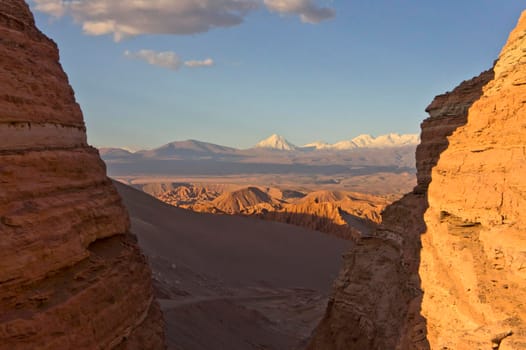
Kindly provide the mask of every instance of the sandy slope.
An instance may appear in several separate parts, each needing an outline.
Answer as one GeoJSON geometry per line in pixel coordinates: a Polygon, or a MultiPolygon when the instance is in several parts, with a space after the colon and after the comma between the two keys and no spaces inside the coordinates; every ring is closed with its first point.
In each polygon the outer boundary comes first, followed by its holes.
{"type": "Polygon", "coordinates": [[[319,190],[311,191],[304,188],[295,189],[264,186],[248,186],[228,184],[170,183],[149,183],[133,186],[164,202],[177,207],[203,213],[223,214],[252,216],[271,221],[295,225],[311,230],[319,231],[345,239],[355,239],[363,235],[369,235],[381,220],[381,212],[391,201],[389,197],[345,191],[331,190],[319,190]]]}
{"type": "Polygon", "coordinates": [[[116,185],[130,213],[132,221],[132,231],[137,235],[141,246],[150,259],[158,294],[165,314],[169,346],[175,349],[291,349],[303,343],[323,314],[326,294],[338,272],[341,256],[349,247],[350,243],[321,233],[283,224],[242,217],[196,213],[167,205],[142,192],[121,184],[116,185]]]}

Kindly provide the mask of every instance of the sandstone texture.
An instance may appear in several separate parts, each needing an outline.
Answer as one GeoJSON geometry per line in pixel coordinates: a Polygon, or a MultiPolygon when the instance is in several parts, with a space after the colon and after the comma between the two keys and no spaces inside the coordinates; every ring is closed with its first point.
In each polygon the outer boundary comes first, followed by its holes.
{"type": "Polygon", "coordinates": [[[526,166],[526,142],[524,130],[526,109],[526,14],[523,14],[494,67],[471,80],[464,82],[451,92],[437,97],[427,109],[431,116],[422,123],[422,141],[417,150],[416,157],[418,184],[412,192],[385,209],[381,226],[372,237],[362,238],[344,258],[344,265],[337,280],[324,318],[313,335],[309,349],[398,349],[402,350],[421,349],[461,350],[466,349],[525,349],[526,251],[525,222],[521,214],[526,204],[524,171],[526,166]]]}
{"type": "Polygon", "coordinates": [[[499,349],[526,349],[526,219],[524,215],[526,207],[526,61],[526,11],[510,36],[494,67],[494,78],[483,87],[483,94],[469,109],[467,123],[457,129],[449,139],[449,145],[432,171],[428,192],[429,208],[424,216],[428,231],[422,237],[423,250],[420,271],[424,293],[422,312],[428,323],[428,339],[433,349],[490,349],[492,339],[498,339],[500,334],[514,333],[502,341],[499,349]]]}
{"type": "Polygon", "coordinates": [[[0,8],[0,252],[0,349],[163,349],[162,319],[159,308],[153,297],[149,268],[134,239],[129,233],[129,219],[118,194],[106,174],[106,169],[96,150],[87,145],[82,113],[60,64],[57,46],[36,28],[32,14],[24,0],[1,0],[0,8]]]}

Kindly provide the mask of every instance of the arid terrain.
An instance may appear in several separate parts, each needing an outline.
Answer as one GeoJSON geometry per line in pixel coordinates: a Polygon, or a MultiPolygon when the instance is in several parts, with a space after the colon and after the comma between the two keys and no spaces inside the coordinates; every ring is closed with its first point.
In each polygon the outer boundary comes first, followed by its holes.
{"type": "Polygon", "coordinates": [[[162,201],[177,207],[205,213],[252,216],[267,220],[291,224],[331,234],[346,239],[353,239],[362,235],[369,235],[380,221],[382,210],[390,203],[412,189],[416,184],[413,165],[417,136],[391,134],[375,138],[365,135],[333,145],[318,143],[297,148],[278,135],[274,135],[250,149],[242,150],[193,140],[169,143],[156,149],[132,153],[122,149],[102,149],[101,154],[107,165],[109,174],[119,181],[139,189],[162,201]]]}
{"type": "MultiPolygon", "coordinates": [[[[236,189],[253,186],[262,187],[278,188],[282,191],[312,192],[321,190],[334,191],[347,191],[388,197],[392,195],[399,196],[412,189],[416,184],[416,177],[414,171],[390,172],[373,172],[369,174],[356,174],[352,176],[347,176],[343,173],[335,175],[313,174],[307,174],[299,172],[285,173],[252,174],[234,173],[227,175],[210,175],[188,174],[179,176],[175,175],[123,175],[113,174],[111,177],[124,183],[135,186],[141,186],[149,184],[191,184],[206,187],[224,186],[225,189],[236,189]]],[[[111,175],[114,164],[105,160],[111,175]]]]}
{"type": "Polygon", "coordinates": [[[0,350],[49,349],[162,349],[164,342],[162,314],[153,293],[150,268],[130,232],[129,217],[116,190],[106,175],[106,169],[97,150],[87,144],[86,129],[82,113],[60,64],[57,46],[37,29],[28,5],[22,0],[1,0],[0,8],[0,239],[0,350]]]}
{"type": "MultiPolygon", "coordinates": [[[[332,144],[317,142],[298,147],[276,134],[244,150],[192,140],[173,142],[154,149],[135,152],[112,148],[99,151],[88,144],[83,114],[60,63],[57,45],[37,28],[28,4],[22,0],[1,0],[0,9],[0,350],[110,349],[231,350],[526,350],[526,179],[526,10],[492,67],[446,93],[436,96],[426,110],[430,116],[421,123],[422,135],[364,135],[332,144]]],[[[91,14],[104,14],[110,3],[47,1],[34,2],[35,7],[60,15],[88,8],[91,14]]],[[[335,17],[331,8],[316,8],[311,8],[299,18],[308,22],[335,17]]],[[[91,16],[83,27],[94,35],[117,24],[92,21],[91,16]]],[[[208,60],[172,62],[172,70],[208,65],[208,60]]],[[[161,55],[163,66],[179,57],[164,51],[161,55]]],[[[141,1],[138,12],[144,25],[148,6],[141,1]]],[[[263,2],[278,12],[287,2],[263,2]]],[[[154,52],[141,50],[150,62],[160,58],[154,52]]],[[[137,34],[132,24],[118,28],[137,34]]],[[[139,60],[140,55],[126,51],[125,55],[139,60]]],[[[118,43],[125,33],[114,33],[118,43]]],[[[76,12],[75,21],[87,20],[76,12]]],[[[285,6],[286,14],[298,12],[285,6]]]]}
{"type": "Polygon", "coordinates": [[[324,190],[308,192],[302,187],[303,191],[288,189],[281,189],[274,187],[248,186],[229,184],[154,183],[133,186],[151,195],[164,202],[174,206],[198,212],[211,213],[219,215],[236,215],[251,216],[266,220],[286,223],[323,232],[347,239],[370,234],[381,220],[381,212],[389,203],[399,197],[395,195],[385,196],[378,196],[353,192],[324,190]]]}
{"type": "Polygon", "coordinates": [[[164,314],[168,349],[303,349],[313,330],[323,315],[332,281],[337,275],[342,254],[351,246],[350,242],[313,231],[289,225],[236,216],[197,213],[168,205],[138,190],[119,183],[115,184],[130,214],[133,232],[137,235],[140,245],[152,266],[155,290],[164,314]]]}
{"type": "MultiPolygon", "coordinates": [[[[380,147],[363,147],[368,142],[376,142],[372,137],[364,137],[336,146],[317,144],[300,149],[274,134],[251,149],[242,150],[196,141],[174,142],[153,150],[132,153],[122,149],[102,149],[101,154],[131,216],[132,228],[153,269],[155,291],[163,312],[169,349],[240,349],[303,349],[308,345],[315,327],[322,319],[329,296],[329,290],[338,273],[342,255],[358,238],[370,236],[380,224],[382,210],[416,185],[413,163],[416,137],[398,137],[413,143],[380,147]]],[[[384,143],[393,135],[376,138],[384,143]]]]}
{"type": "Polygon", "coordinates": [[[452,91],[436,97],[426,109],[430,116],[422,124],[421,142],[416,153],[418,186],[410,193],[385,209],[381,226],[372,237],[359,239],[344,259],[344,266],[336,282],[325,316],[308,348],[312,350],[383,349],[421,350],[430,349],[452,349],[457,350],[488,349],[515,350],[526,349],[526,285],[524,277],[526,262],[525,224],[522,209],[525,205],[524,171],[526,162],[524,127],[526,84],[525,54],[526,50],[526,12],[523,12],[494,66],[474,78],[463,82],[452,91]]]}

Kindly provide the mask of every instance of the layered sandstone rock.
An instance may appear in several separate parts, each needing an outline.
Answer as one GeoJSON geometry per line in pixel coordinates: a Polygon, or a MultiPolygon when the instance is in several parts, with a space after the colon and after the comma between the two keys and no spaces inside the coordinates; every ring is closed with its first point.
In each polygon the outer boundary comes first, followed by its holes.
{"type": "Polygon", "coordinates": [[[524,221],[520,214],[526,203],[526,181],[523,176],[526,163],[524,129],[526,110],[526,17],[524,13],[494,68],[469,81],[464,82],[452,92],[437,97],[427,110],[431,116],[422,123],[422,142],[417,151],[418,184],[414,191],[387,208],[383,215],[383,224],[373,237],[360,240],[355,248],[345,256],[343,268],[337,281],[324,319],[319,326],[310,345],[309,349],[492,349],[525,349],[526,288],[525,275],[526,240],[524,221]]]}
{"type": "Polygon", "coordinates": [[[464,82],[451,92],[437,96],[433,101],[426,109],[430,117],[423,121],[421,125],[421,142],[416,151],[416,164],[418,171],[417,182],[417,186],[414,190],[415,193],[426,193],[429,184],[431,180],[431,170],[436,164],[440,155],[448,146],[448,137],[460,126],[465,124],[467,120],[467,114],[470,107],[476,100],[480,98],[483,86],[494,77],[493,70],[489,70],[472,79],[464,82]]]}
{"type": "Polygon", "coordinates": [[[149,269],[132,236],[128,234],[129,222],[127,214],[116,191],[106,176],[104,166],[96,150],[87,145],[82,114],[60,64],[56,45],[36,29],[32,15],[23,0],[2,0],[0,6],[0,252],[0,349],[156,349],[163,348],[162,320],[158,306],[153,300],[149,269]]]}
{"type": "Polygon", "coordinates": [[[418,272],[420,264],[420,235],[425,232],[426,226],[423,217],[428,206],[427,197],[427,190],[431,177],[431,171],[448,145],[448,137],[461,125],[466,123],[469,106],[481,96],[483,86],[494,76],[490,70],[475,78],[464,82],[451,92],[438,96],[427,109],[431,116],[422,123],[422,140],[416,151],[417,174],[418,184],[413,191],[386,208],[382,215],[382,225],[373,236],[360,239],[355,247],[344,258],[344,265],[336,282],[326,315],[315,334],[309,349],[408,349],[428,349],[425,320],[420,316],[420,307],[422,294],[418,272]]]}
{"type": "Polygon", "coordinates": [[[526,11],[509,39],[494,67],[494,79],[484,86],[482,96],[469,109],[467,123],[456,130],[449,140],[449,146],[442,154],[431,175],[432,179],[428,192],[429,208],[424,216],[428,231],[422,237],[423,248],[420,272],[424,294],[421,313],[427,318],[429,342],[434,349],[483,349],[492,347],[491,339],[498,339],[500,334],[514,333],[500,343],[500,349],[526,349],[526,231],[526,177],[526,11]]]}

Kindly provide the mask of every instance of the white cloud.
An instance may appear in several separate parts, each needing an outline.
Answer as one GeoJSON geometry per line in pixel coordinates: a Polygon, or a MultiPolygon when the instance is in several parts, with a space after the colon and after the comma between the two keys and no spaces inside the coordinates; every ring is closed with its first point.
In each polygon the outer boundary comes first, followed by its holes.
{"type": "Polygon", "coordinates": [[[116,0],[33,0],[36,10],[58,17],[70,15],[82,26],[85,33],[89,35],[99,35],[112,34],[116,42],[124,38],[144,34],[177,34],[181,35],[205,32],[216,27],[229,27],[241,24],[247,13],[259,7],[260,0],[128,0],[124,1],[116,0]]]}
{"type": "Polygon", "coordinates": [[[183,66],[183,65],[189,68],[194,68],[209,67],[214,65],[213,59],[209,58],[202,60],[195,60],[183,61],[176,53],[171,51],[159,52],[151,50],[140,50],[136,52],[132,52],[128,50],[124,52],[124,56],[131,59],[136,59],[144,61],[151,65],[152,65],[173,70],[177,70],[183,66]]]}
{"type": "Polygon", "coordinates": [[[270,11],[282,14],[298,15],[304,23],[318,23],[324,20],[334,17],[335,13],[333,9],[316,5],[315,0],[32,0],[37,11],[43,12],[55,17],[72,16],[76,22],[82,25],[84,32],[89,35],[113,35],[114,41],[119,41],[125,38],[145,34],[170,34],[185,35],[205,32],[218,27],[228,27],[240,25],[248,13],[260,7],[263,2],[270,11]]]}
{"type": "Polygon", "coordinates": [[[184,65],[190,68],[209,67],[214,65],[214,61],[210,58],[204,60],[198,61],[200,60],[193,60],[187,61],[183,64],[186,64],[184,65]]]}
{"type": "Polygon", "coordinates": [[[141,50],[137,52],[124,51],[125,57],[135,59],[141,60],[153,65],[173,70],[178,70],[183,64],[183,62],[176,53],[170,51],[162,52],[158,52],[151,50],[141,50]]]}
{"type": "Polygon", "coordinates": [[[66,10],[66,7],[63,1],[45,0],[34,0],[36,7],[35,5],[36,10],[49,14],[52,16],[57,17],[61,17],[65,14],[66,10]]]}
{"type": "Polygon", "coordinates": [[[271,11],[283,14],[299,15],[302,21],[301,22],[315,24],[333,18],[336,12],[332,9],[327,7],[321,7],[316,4],[314,0],[264,0],[266,6],[271,11]]]}

